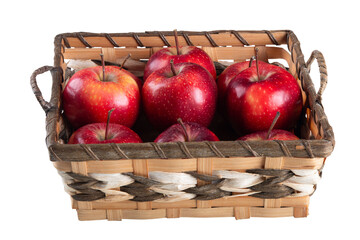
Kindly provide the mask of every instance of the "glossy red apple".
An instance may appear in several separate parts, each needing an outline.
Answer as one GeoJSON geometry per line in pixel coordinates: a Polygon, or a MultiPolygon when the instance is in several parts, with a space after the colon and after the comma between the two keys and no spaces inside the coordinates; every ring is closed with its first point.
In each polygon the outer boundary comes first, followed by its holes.
{"type": "Polygon", "coordinates": [[[212,60],[206,52],[199,48],[195,46],[184,46],[182,47],[178,45],[177,40],[177,35],[175,31],[176,47],[171,47],[165,48],[158,51],[151,56],[145,67],[144,74],[144,80],[146,80],[150,75],[153,72],[169,65],[171,59],[175,64],[179,63],[190,62],[195,63],[203,67],[208,71],[209,71],[213,78],[216,79],[216,72],[214,64],[212,60]]]}
{"type": "Polygon", "coordinates": [[[138,84],[142,82],[132,74],[125,70],[118,67],[110,66],[104,67],[105,75],[104,79],[103,67],[97,66],[90,68],[86,68],[75,73],[68,82],[63,92],[63,106],[65,114],[70,123],[75,129],[90,123],[106,122],[107,112],[114,107],[115,111],[113,112],[111,122],[121,124],[131,128],[137,118],[140,106],[140,92],[138,84]]]}
{"type": "Polygon", "coordinates": [[[140,137],[136,133],[130,129],[122,125],[118,124],[110,123],[111,114],[116,109],[112,109],[108,111],[107,118],[107,123],[94,123],[86,125],[76,130],[71,136],[68,142],[70,144],[95,144],[116,143],[141,143],[142,141],[140,137]]]}
{"type": "Polygon", "coordinates": [[[111,123],[108,126],[108,130],[107,137],[105,137],[106,127],[106,123],[94,123],[92,124],[88,124],[76,130],[71,136],[68,143],[71,144],[94,144],[117,143],[141,143],[142,141],[140,137],[133,131],[127,127],[119,124],[111,123]]]}
{"type": "Polygon", "coordinates": [[[194,122],[207,127],[210,123],[214,115],[216,106],[217,94],[217,89],[216,84],[209,72],[199,65],[192,63],[181,63],[177,64],[172,64],[165,67],[152,73],[145,82],[142,89],[143,107],[147,117],[151,124],[158,129],[163,130],[176,123],[178,118],[182,118],[183,122],[194,122]]]}
{"type": "Polygon", "coordinates": [[[239,138],[238,140],[250,141],[259,140],[297,140],[299,139],[297,136],[290,132],[285,130],[277,129],[273,129],[268,137],[268,131],[261,131],[254,133],[249,134],[239,138]]]}
{"type": "MultiPolygon", "coordinates": [[[[253,59],[249,60],[251,61],[247,61],[235,63],[229,66],[219,75],[217,80],[218,94],[218,98],[221,108],[225,108],[226,96],[226,92],[229,84],[233,79],[234,77],[244,70],[250,67],[253,63],[253,59]]],[[[263,64],[265,62],[259,61],[258,62],[259,64],[263,64]]]]}
{"type": "Polygon", "coordinates": [[[249,134],[239,138],[238,140],[248,141],[263,140],[296,140],[300,139],[297,136],[290,132],[285,130],[279,129],[273,129],[277,122],[280,116],[280,112],[277,112],[275,117],[274,118],[270,127],[267,131],[261,131],[249,134]]]}
{"type": "Polygon", "coordinates": [[[282,113],[274,128],[278,129],[283,129],[287,130],[292,128],[298,120],[302,107],[302,98],[300,88],[295,78],[287,71],[280,67],[265,63],[258,65],[258,72],[256,65],[244,70],[235,77],[229,84],[226,96],[226,105],[228,118],[236,131],[241,134],[246,134],[259,131],[268,130],[277,112],[282,113]]]}
{"type": "Polygon", "coordinates": [[[209,141],[219,141],[218,137],[215,134],[205,127],[199,124],[195,123],[187,122],[183,123],[181,119],[178,119],[179,123],[173,125],[163,132],[156,138],[154,142],[160,143],[161,142],[188,142],[209,141]]]}

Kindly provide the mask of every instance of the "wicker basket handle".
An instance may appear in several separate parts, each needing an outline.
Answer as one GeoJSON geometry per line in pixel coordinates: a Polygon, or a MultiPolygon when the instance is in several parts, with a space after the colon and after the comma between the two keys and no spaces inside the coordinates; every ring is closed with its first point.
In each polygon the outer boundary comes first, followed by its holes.
{"type": "Polygon", "coordinates": [[[54,70],[55,68],[51,66],[44,66],[35,70],[32,74],[30,78],[30,82],[32,90],[36,98],[45,112],[46,113],[52,108],[51,104],[45,100],[44,99],[42,95],[42,93],[37,84],[37,80],[36,79],[37,75],[45,73],[45,72],[54,70]]]}
{"type": "Polygon", "coordinates": [[[320,85],[319,89],[317,93],[316,100],[320,102],[321,102],[321,98],[324,91],[326,87],[328,81],[327,68],[323,54],[319,51],[318,50],[314,50],[306,63],[306,67],[309,73],[310,73],[311,69],[311,66],[314,60],[315,59],[316,59],[319,67],[320,75],[320,85]]]}

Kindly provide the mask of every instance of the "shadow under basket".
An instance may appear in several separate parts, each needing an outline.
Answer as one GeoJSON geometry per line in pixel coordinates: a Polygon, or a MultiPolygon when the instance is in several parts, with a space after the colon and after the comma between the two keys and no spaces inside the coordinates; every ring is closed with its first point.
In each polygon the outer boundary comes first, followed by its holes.
{"type": "MultiPolygon", "coordinates": [[[[72,131],[63,114],[61,99],[62,88],[71,71],[67,65],[67,60],[88,60],[99,61],[101,52],[106,62],[114,63],[130,53],[133,60],[143,63],[155,52],[167,46],[175,46],[175,40],[172,32],[118,33],[70,33],[60,34],[55,37],[55,49],[54,66],[45,66],[36,70],[31,77],[31,86],[38,101],[46,113],[46,142],[51,160],[63,179],[66,192],[71,195],[73,209],[77,210],[79,220],[107,220],[195,217],[234,217],[239,220],[254,217],[306,217],[308,213],[309,199],[315,190],[321,175],[325,160],[332,152],[335,144],[333,131],[324,112],[321,97],[327,82],[327,74],[325,61],[320,51],[314,51],[306,63],[300,48],[300,44],[294,33],[288,30],[270,31],[225,31],[196,32],[178,31],[179,44],[199,46],[211,57],[220,73],[226,63],[244,61],[251,58],[257,47],[259,59],[267,62],[281,61],[287,70],[297,79],[302,91],[303,99],[303,111],[295,131],[302,140],[290,141],[235,141],[236,137],[218,114],[210,127],[224,141],[214,142],[157,143],[151,142],[158,133],[152,131],[143,115],[134,126],[135,131],[143,138],[144,143],[110,144],[65,144],[72,131]],[[52,73],[52,92],[50,101],[45,101],[37,85],[36,76],[48,71],[52,73]],[[311,64],[316,58],[320,72],[320,87],[317,93],[309,74],[311,64]]],[[[142,72],[129,66],[128,70],[138,74],[142,72]]]]}

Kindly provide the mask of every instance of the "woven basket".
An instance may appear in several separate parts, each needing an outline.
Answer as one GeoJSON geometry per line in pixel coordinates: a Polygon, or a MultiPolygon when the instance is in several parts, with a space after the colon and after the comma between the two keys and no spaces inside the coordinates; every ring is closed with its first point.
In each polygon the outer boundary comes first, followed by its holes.
{"type": "Polygon", "coordinates": [[[216,116],[210,128],[224,141],[213,142],[159,143],[150,142],[154,135],[144,117],[140,117],[134,128],[145,141],[144,143],[110,144],[65,144],[72,130],[68,125],[62,113],[61,93],[64,81],[68,76],[67,59],[88,59],[99,60],[102,52],[106,61],[112,62],[131,53],[132,59],[145,61],[156,51],[166,46],[171,46],[176,43],[172,32],[118,33],[111,34],[81,33],[66,33],[55,36],[55,49],[54,66],[45,66],[36,70],[31,77],[31,86],[38,101],[46,113],[46,142],[51,160],[64,181],[65,189],[72,197],[72,207],[77,210],[79,220],[93,220],[106,219],[111,220],[191,217],[233,217],[240,219],[255,217],[304,217],[308,215],[309,196],[313,193],[320,178],[325,160],[332,152],[335,144],[333,131],[324,112],[321,97],[327,82],[326,64],[320,51],[314,51],[305,63],[298,39],[292,31],[282,30],[279,31],[238,31],[178,32],[180,45],[188,45],[201,46],[215,62],[219,73],[223,70],[221,62],[225,60],[243,61],[252,57],[256,46],[259,50],[259,58],[264,61],[279,59],[286,61],[288,71],[299,81],[303,95],[303,111],[296,131],[301,140],[293,141],[234,141],[234,137],[222,119],[216,116]],[[53,82],[50,102],[44,100],[36,82],[36,75],[51,71],[53,82]],[[315,58],[318,62],[321,81],[317,93],[309,75],[311,64],[315,58]]]}

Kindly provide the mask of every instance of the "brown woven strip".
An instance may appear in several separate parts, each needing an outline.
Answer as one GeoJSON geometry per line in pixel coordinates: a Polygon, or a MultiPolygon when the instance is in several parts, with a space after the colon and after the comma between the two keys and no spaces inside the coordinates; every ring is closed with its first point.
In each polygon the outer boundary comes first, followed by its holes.
{"type": "Polygon", "coordinates": [[[108,41],[115,47],[120,47],[116,42],[110,35],[111,34],[105,33],[105,36],[108,41]]]}
{"type": "Polygon", "coordinates": [[[264,30],[264,31],[269,37],[272,42],[276,45],[281,45],[279,43],[271,32],[267,30],[264,30]]]}
{"type": "Polygon", "coordinates": [[[199,195],[193,199],[198,200],[204,200],[204,201],[208,200],[212,200],[228,196],[232,195],[231,194],[230,192],[223,191],[219,189],[219,190],[214,193],[210,195],[199,195]]]}
{"type": "Polygon", "coordinates": [[[292,171],[288,172],[288,173],[281,176],[278,176],[269,178],[262,182],[258,184],[251,187],[249,188],[256,191],[263,191],[259,189],[274,185],[285,181],[294,176],[294,173],[292,171]]]}
{"type": "Polygon", "coordinates": [[[292,155],[289,149],[286,145],[285,141],[279,140],[273,140],[278,143],[285,156],[290,157],[292,157],[292,155]]]}
{"type": "Polygon", "coordinates": [[[62,160],[53,150],[51,145],[48,149],[49,149],[50,155],[54,157],[55,158],[54,160],[51,156],[50,159],[52,161],[62,161],[62,160]]]}
{"type": "Polygon", "coordinates": [[[192,42],[189,37],[189,35],[185,32],[181,32],[184,38],[189,46],[194,46],[192,42]]]}
{"type": "Polygon", "coordinates": [[[210,175],[200,174],[196,172],[190,171],[192,172],[187,172],[185,173],[189,174],[194,177],[200,180],[208,182],[216,181],[222,179],[216,176],[212,175],[210,175]]]}
{"type": "Polygon", "coordinates": [[[209,33],[210,32],[204,32],[204,33],[206,37],[209,41],[213,47],[218,47],[218,46],[209,33]]]}
{"type": "Polygon", "coordinates": [[[92,47],[85,39],[82,35],[81,33],[76,33],[77,38],[87,47],[89,48],[93,48],[92,47]]]}
{"type": "Polygon", "coordinates": [[[278,184],[273,184],[275,185],[262,186],[252,187],[250,188],[254,191],[259,191],[265,193],[272,193],[274,194],[284,192],[288,192],[288,190],[292,188],[289,187],[284,185],[278,184]]]}
{"type": "Polygon", "coordinates": [[[286,197],[291,195],[295,193],[295,190],[291,188],[287,187],[289,188],[284,189],[284,191],[273,193],[275,192],[263,192],[257,193],[250,195],[253,197],[264,199],[277,199],[286,197]]]}
{"type": "Polygon", "coordinates": [[[258,157],[262,155],[259,154],[251,148],[251,146],[247,143],[249,142],[239,140],[235,141],[240,144],[240,145],[251,153],[254,157],[258,157]]]}
{"type": "Polygon", "coordinates": [[[286,175],[292,173],[290,170],[282,169],[249,169],[245,171],[248,173],[257,174],[267,176],[271,176],[278,177],[286,175]]]}
{"type": "Polygon", "coordinates": [[[85,182],[77,182],[69,184],[67,185],[70,187],[76,190],[83,190],[87,189],[91,187],[97,183],[99,182],[97,181],[89,181],[85,182]]]}
{"type": "Polygon", "coordinates": [[[150,196],[143,197],[137,196],[132,199],[130,199],[130,201],[143,202],[156,201],[154,200],[160,199],[164,197],[164,195],[159,193],[156,193],[150,196]]]}
{"type": "Polygon", "coordinates": [[[288,173],[281,176],[273,177],[267,179],[263,182],[253,186],[249,188],[254,191],[259,191],[260,193],[253,194],[252,196],[255,197],[267,199],[273,199],[285,197],[295,193],[295,190],[287,186],[279,184],[294,176],[293,172],[289,171],[288,173]]]}
{"type": "Polygon", "coordinates": [[[158,34],[159,36],[166,46],[170,47],[171,45],[167,40],[165,36],[162,32],[158,32],[158,34]]]}
{"type": "Polygon", "coordinates": [[[130,159],[125,153],[118,145],[114,143],[110,143],[111,146],[117,154],[118,156],[119,154],[119,157],[126,159],[130,159]]]}
{"type": "Polygon", "coordinates": [[[205,142],[209,147],[217,156],[217,157],[224,158],[225,158],[225,157],[214,144],[214,142],[205,141],[207,142],[205,142]]]}
{"type": "Polygon", "coordinates": [[[206,185],[189,188],[183,191],[189,193],[196,194],[196,197],[193,199],[200,200],[211,200],[220,198],[231,195],[231,193],[229,192],[224,191],[219,188],[220,184],[216,183],[217,184],[208,184],[206,185]]]}
{"type": "Polygon", "coordinates": [[[77,181],[82,182],[97,181],[97,180],[91,177],[84,175],[72,172],[68,172],[64,173],[66,174],[72,178],[77,181]]]}
{"type": "Polygon", "coordinates": [[[128,176],[132,178],[139,183],[140,183],[147,187],[150,187],[154,185],[161,184],[160,182],[144,177],[136,175],[135,175],[132,173],[121,173],[128,176]]]}
{"type": "Polygon", "coordinates": [[[80,191],[83,193],[73,195],[71,196],[74,200],[81,201],[93,201],[104,198],[106,197],[105,193],[101,192],[103,191],[91,189],[86,189],[88,190],[84,190],[80,191]]]}
{"type": "Polygon", "coordinates": [[[141,187],[131,187],[123,186],[125,187],[121,187],[121,191],[123,191],[127,193],[136,197],[148,197],[158,193],[152,190],[145,186],[141,187]]]}
{"type": "Polygon", "coordinates": [[[137,42],[138,46],[143,47],[144,47],[144,46],[140,39],[139,38],[138,34],[134,33],[133,32],[132,36],[135,40],[137,42]]]}
{"type": "Polygon", "coordinates": [[[249,44],[238,32],[233,30],[233,31],[230,32],[244,45],[249,45],[249,44]]]}
{"type": "Polygon", "coordinates": [[[177,142],[177,143],[182,151],[186,156],[186,158],[194,158],[193,155],[192,155],[184,142],[177,142]]]}
{"type": "Polygon", "coordinates": [[[71,48],[71,47],[67,38],[65,35],[62,35],[62,39],[66,48],[71,48]]]}
{"type": "Polygon", "coordinates": [[[80,145],[84,150],[92,159],[96,160],[100,160],[96,155],[91,149],[88,145],[84,144],[80,144],[80,145]]]}
{"type": "Polygon", "coordinates": [[[160,158],[165,159],[167,159],[167,157],[164,152],[158,144],[154,142],[149,143],[152,145],[157,153],[160,157],[160,158]]]}
{"type": "Polygon", "coordinates": [[[302,142],[302,143],[305,148],[305,149],[307,152],[309,156],[309,157],[313,158],[315,157],[311,148],[311,146],[309,142],[309,141],[303,139],[302,142]]]}

